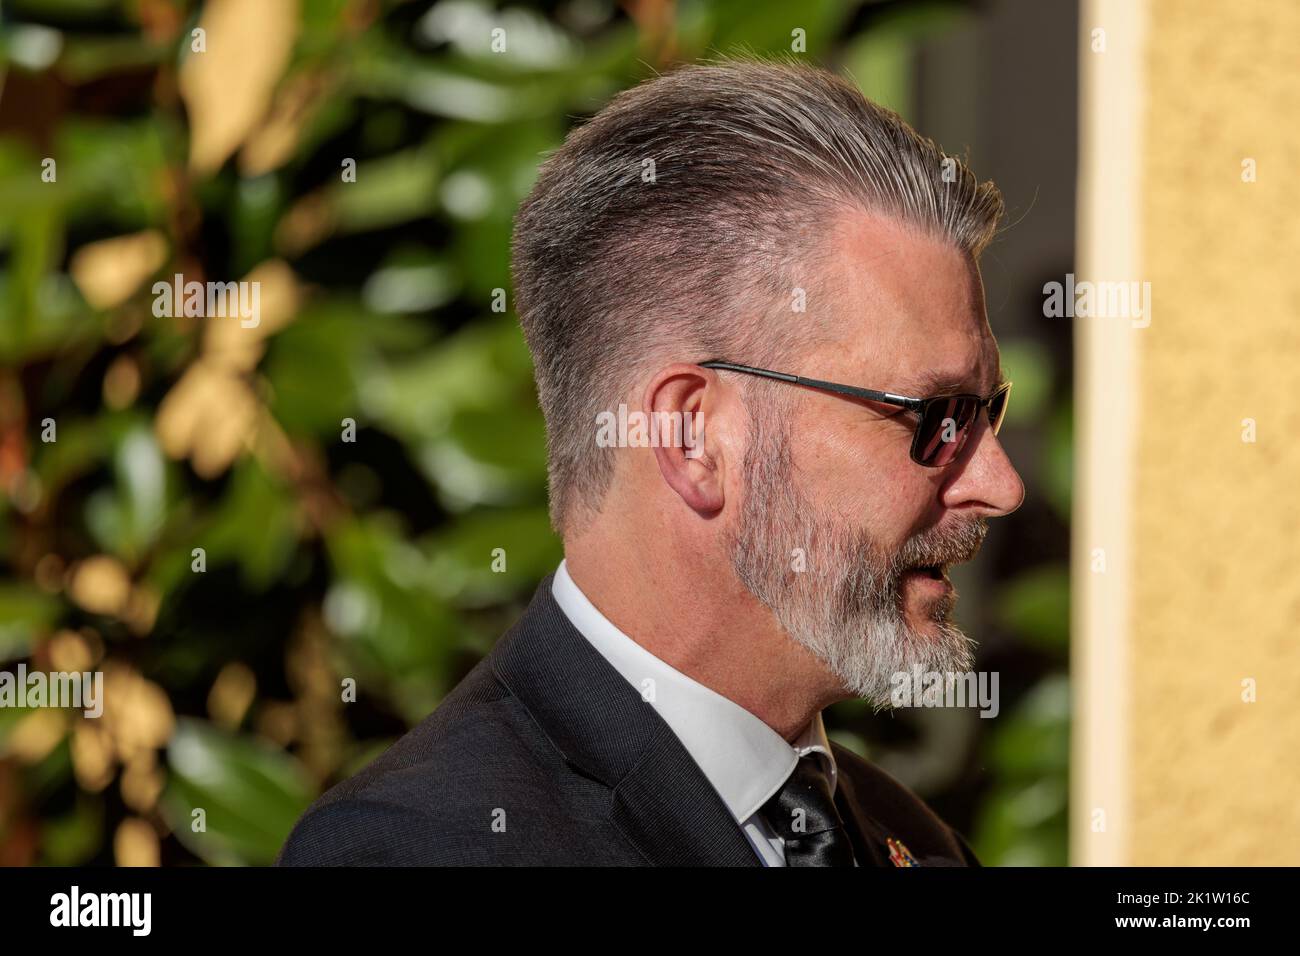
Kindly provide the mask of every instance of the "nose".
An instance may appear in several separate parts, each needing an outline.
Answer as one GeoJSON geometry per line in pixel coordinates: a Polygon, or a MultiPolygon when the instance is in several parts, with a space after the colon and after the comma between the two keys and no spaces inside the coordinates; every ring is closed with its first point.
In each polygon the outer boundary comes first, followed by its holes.
{"type": "Polygon", "coordinates": [[[1007,515],[1018,509],[1024,500],[1025,492],[1023,482],[1000,442],[983,415],[974,432],[967,441],[975,446],[964,449],[966,453],[953,466],[955,474],[943,489],[943,502],[946,508],[972,510],[985,517],[997,517],[1007,515]]]}

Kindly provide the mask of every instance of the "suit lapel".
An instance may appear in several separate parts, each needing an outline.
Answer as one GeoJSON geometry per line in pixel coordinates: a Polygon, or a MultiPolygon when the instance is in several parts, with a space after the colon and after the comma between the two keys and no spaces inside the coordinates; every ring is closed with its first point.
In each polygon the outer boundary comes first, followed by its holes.
{"type": "Polygon", "coordinates": [[[615,789],[612,820],[650,862],[665,866],[692,866],[709,865],[730,866],[761,865],[756,853],[716,791],[663,720],[639,761],[615,789]]]}
{"type": "Polygon", "coordinates": [[[711,784],[664,720],[574,627],[551,596],[552,574],[545,577],[518,623],[502,637],[490,656],[494,673],[525,707],[569,766],[612,789],[611,819],[647,861],[657,865],[762,865],[751,845],[711,784]]]}
{"type": "Polygon", "coordinates": [[[883,866],[890,865],[886,847],[886,834],[878,823],[865,811],[860,795],[856,793],[852,779],[846,772],[838,776],[834,801],[849,834],[856,861],[860,867],[883,866]]]}
{"type": "MultiPolygon", "coordinates": [[[[868,800],[863,792],[856,787],[853,778],[847,773],[840,773],[834,800],[848,831],[859,866],[898,866],[890,856],[889,839],[898,839],[898,834],[888,829],[867,812],[868,800]]],[[[969,865],[975,855],[953,834],[969,859],[956,858],[945,854],[911,855],[915,866],[925,867],[940,866],[948,867],[969,865]]],[[[922,844],[913,843],[913,848],[907,850],[908,855],[922,844]]],[[[837,760],[844,762],[837,753],[837,760]]]]}

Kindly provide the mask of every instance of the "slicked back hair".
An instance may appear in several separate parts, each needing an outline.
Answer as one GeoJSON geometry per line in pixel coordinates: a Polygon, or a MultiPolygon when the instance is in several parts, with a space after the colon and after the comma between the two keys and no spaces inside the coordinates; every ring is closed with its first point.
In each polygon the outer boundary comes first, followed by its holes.
{"type": "Polygon", "coordinates": [[[951,245],[975,261],[992,238],[1004,208],[1000,192],[916,132],[896,114],[868,100],[854,85],[828,71],[796,63],[731,60],[681,68],[622,92],[550,156],[516,217],[512,255],[516,307],[533,359],[547,434],[551,519],[560,534],[576,519],[596,513],[614,475],[615,450],[597,445],[597,414],[626,401],[637,409],[631,390],[645,375],[670,362],[726,357],[752,364],[776,363],[808,337],[789,307],[794,292],[819,265],[827,230],[849,209],[887,216],[951,245]]]}

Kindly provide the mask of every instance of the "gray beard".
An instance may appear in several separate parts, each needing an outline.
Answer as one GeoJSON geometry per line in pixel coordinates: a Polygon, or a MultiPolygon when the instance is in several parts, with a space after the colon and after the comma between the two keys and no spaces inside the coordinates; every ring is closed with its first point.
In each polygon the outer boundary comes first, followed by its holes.
{"type": "Polygon", "coordinates": [[[969,560],[978,550],[987,528],[984,518],[960,526],[930,529],[912,537],[892,555],[881,548],[868,531],[849,528],[839,516],[823,515],[797,490],[788,437],[780,415],[764,409],[756,417],[751,405],[751,441],[745,461],[745,495],[738,529],[729,539],[733,568],[739,581],[769,608],[785,633],[823,662],[842,683],[845,692],[865,700],[877,711],[890,707],[894,676],[921,671],[964,672],[973,668],[973,643],[950,619],[956,592],[932,602],[926,613],[934,632],[921,634],[906,620],[902,576],[909,568],[969,560]]]}

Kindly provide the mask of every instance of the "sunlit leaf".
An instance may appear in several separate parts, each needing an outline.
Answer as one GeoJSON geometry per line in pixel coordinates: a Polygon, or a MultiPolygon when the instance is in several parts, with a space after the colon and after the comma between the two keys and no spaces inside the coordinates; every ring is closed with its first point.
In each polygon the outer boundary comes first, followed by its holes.
{"type": "Polygon", "coordinates": [[[266,4],[263,0],[226,0],[205,5],[198,27],[206,32],[204,52],[189,52],[182,63],[179,84],[188,109],[191,126],[190,167],[203,175],[217,169],[244,141],[269,109],[274,89],[289,61],[298,27],[298,3],[294,0],[266,4]]]}
{"type": "Polygon", "coordinates": [[[228,734],[201,720],[181,719],[167,748],[169,782],[161,804],[171,827],[182,843],[207,862],[219,865],[265,865],[273,861],[293,825],[314,796],[314,789],[300,763],[279,749],[256,738],[228,734]],[[197,829],[201,819],[204,829],[197,829]]]}

